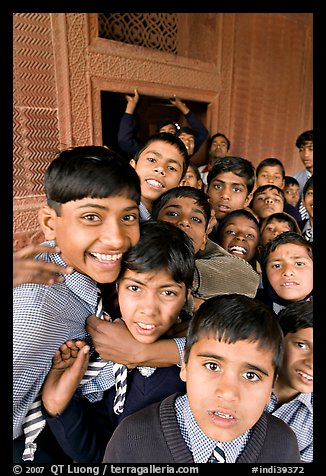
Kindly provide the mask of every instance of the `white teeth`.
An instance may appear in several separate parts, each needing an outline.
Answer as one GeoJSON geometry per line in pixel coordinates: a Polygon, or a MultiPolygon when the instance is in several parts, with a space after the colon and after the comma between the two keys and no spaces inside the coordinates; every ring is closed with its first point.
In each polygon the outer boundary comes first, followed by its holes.
{"type": "Polygon", "coordinates": [[[293,286],[297,284],[294,282],[286,282],[282,284],[284,285],[283,286],[287,287],[288,286],[293,286]]]}
{"type": "Polygon", "coordinates": [[[151,179],[147,180],[147,184],[148,182],[149,184],[154,186],[157,187],[163,188],[163,185],[159,182],[155,180],[151,179]]]}
{"type": "Polygon", "coordinates": [[[122,255],[122,253],[112,255],[108,254],[103,254],[91,252],[90,254],[102,262],[115,261],[121,259],[122,255]]]}
{"type": "Polygon", "coordinates": [[[229,415],[230,414],[226,414],[219,412],[214,412],[215,415],[217,415],[222,418],[227,419],[233,419],[233,416],[229,415]]]}
{"type": "Polygon", "coordinates": [[[154,329],[155,327],[155,325],[146,324],[138,322],[137,321],[137,325],[143,329],[147,330],[154,329]]]}
{"type": "Polygon", "coordinates": [[[247,250],[242,247],[238,246],[234,245],[236,246],[232,246],[229,250],[230,252],[235,251],[242,252],[240,253],[246,254],[247,250]]]}
{"type": "Polygon", "coordinates": [[[306,379],[310,381],[313,381],[313,376],[311,376],[301,371],[298,371],[299,375],[303,376],[306,379]]]}

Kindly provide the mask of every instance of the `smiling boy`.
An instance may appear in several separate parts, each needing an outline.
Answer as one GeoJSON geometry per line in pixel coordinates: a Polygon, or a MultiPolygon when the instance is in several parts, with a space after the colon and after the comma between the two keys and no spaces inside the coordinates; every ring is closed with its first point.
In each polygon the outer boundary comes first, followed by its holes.
{"type": "Polygon", "coordinates": [[[181,179],[185,176],[189,161],[187,150],[183,142],[176,135],[169,133],[161,132],[151,136],[130,162],[136,171],[140,179],[141,187],[140,221],[148,220],[151,216],[153,202],[160,197],[163,193],[172,188],[179,185],[181,179]]]}
{"type": "MultiPolygon", "coordinates": [[[[40,284],[23,284],[13,289],[13,414],[14,460],[20,463],[24,440],[22,425],[25,417],[38,394],[52,363],[52,357],[61,344],[70,339],[82,339],[86,337],[85,322],[88,316],[95,313],[98,300],[97,283],[109,283],[115,281],[120,271],[122,255],[139,240],[139,216],[140,186],[138,177],[133,168],[123,159],[107,148],[98,146],[74,147],[62,152],[50,164],[45,175],[45,190],[47,202],[40,210],[39,221],[49,247],[59,246],[61,254],[53,253],[38,257],[62,266],[68,266],[74,269],[74,273],[65,275],[63,281],[47,286],[40,284]]],[[[43,437],[45,456],[52,453],[54,444],[43,437]]],[[[31,453],[36,450],[31,446],[31,453]]]]}

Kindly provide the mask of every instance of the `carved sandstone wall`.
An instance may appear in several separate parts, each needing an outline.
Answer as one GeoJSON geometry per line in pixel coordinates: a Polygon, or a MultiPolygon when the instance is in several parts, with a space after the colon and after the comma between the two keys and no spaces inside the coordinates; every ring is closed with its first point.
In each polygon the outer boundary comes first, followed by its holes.
{"type": "Polygon", "coordinates": [[[178,14],[177,25],[178,54],[101,38],[98,32],[98,15],[77,13],[17,13],[13,15],[14,33],[14,159],[13,164],[14,248],[17,249],[31,242],[41,241],[43,237],[39,229],[37,218],[39,208],[44,201],[43,178],[45,169],[58,151],[73,145],[102,144],[101,91],[132,92],[136,86],[144,95],[167,97],[176,94],[183,99],[207,103],[206,125],[211,134],[221,130],[231,139],[232,153],[250,159],[255,165],[265,157],[274,156],[283,159],[288,175],[302,167],[294,145],[295,137],[304,130],[312,128],[312,14],[260,14],[222,14],[214,13],[178,14]]]}

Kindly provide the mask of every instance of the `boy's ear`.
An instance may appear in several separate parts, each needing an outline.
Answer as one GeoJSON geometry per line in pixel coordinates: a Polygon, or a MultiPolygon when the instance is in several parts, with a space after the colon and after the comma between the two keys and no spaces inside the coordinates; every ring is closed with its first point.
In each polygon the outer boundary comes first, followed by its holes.
{"type": "Polygon", "coordinates": [[[249,204],[252,198],[253,194],[254,191],[253,191],[248,195],[247,196],[244,203],[243,208],[247,207],[249,204]]]}
{"type": "Polygon", "coordinates": [[[136,161],[133,159],[131,159],[129,163],[130,163],[130,164],[135,170],[136,166],[136,161]]]}
{"type": "Polygon", "coordinates": [[[56,221],[57,215],[54,209],[53,209],[47,205],[44,205],[39,211],[38,219],[46,240],[55,240],[56,238],[56,221]]]}
{"type": "Polygon", "coordinates": [[[185,382],[187,381],[187,367],[184,361],[184,350],[183,352],[182,359],[182,363],[180,371],[180,379],[185,382]]]}

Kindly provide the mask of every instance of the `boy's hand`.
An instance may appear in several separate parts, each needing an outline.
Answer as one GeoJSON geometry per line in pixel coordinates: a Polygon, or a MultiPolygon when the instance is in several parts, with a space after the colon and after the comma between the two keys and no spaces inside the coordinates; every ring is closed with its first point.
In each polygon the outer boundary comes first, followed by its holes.
{"type": "Polygon", "coordinates": [[[138,342],[129,331],[125,324],[121,319],[117,319],[112,322],[108,322],[98,319],[94,314],[93,316],[88,317],[86,323],[86,330],[91,336],[96,350],[102,359],[107,360],[126,365],[129,368],[133,368],[140,364],[139,359],[140,352],[144,349],[145,344],[138,342]]]}
{"type": "Polygon", "coordinates": [[[127,99],[127,104],[125,112],[130,113],[128,114],[133,114],[139,100],[139,94],[136,88],[134,91],[134,96],[129,95],[125,95],[126,101],[127,99]]]}
{"type": "Polygon", "coordinates": [[[73,272],[73,268],[69,267],[61,266],[51,262],[46,262],[42,260],[34,260],[33,257],[38,254],[43,253],[60,253],[60,249],[56,247],[53,248],[45,245],[33,244],[25,247],[13,254],[13,287],[26,283],[43,284],[50,285],[56,282],[61,282],[65,279],[57,274],[70,274],[73,272]]]}
{"type": "Polygon", "coordinates": [[[53,357],[52,366],[44,382],[42,389],[42,398],[43,404],[47,411],[51,416],[55,416],[59,414],[64,410],[71,399],[88,367],[90,346],[83,341],[74,341],[70,340],[63,343],[53,357]]]}
{"type": "Polygon", "coordinates": [[[171,103],[172,104],[176,107],[185,115],[190,111],[186,104],[181,101],[175,94],[174,97],[169,99],[171,103]]]}

